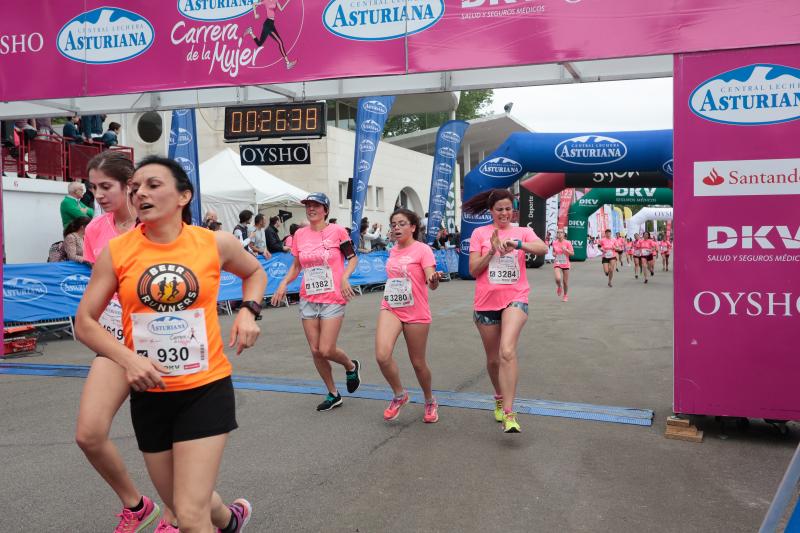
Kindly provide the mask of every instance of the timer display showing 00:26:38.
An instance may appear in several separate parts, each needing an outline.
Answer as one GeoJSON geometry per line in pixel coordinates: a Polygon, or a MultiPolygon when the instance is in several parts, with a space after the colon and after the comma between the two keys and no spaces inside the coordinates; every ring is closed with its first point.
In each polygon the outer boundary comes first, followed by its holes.
{"type": "Polygon", "coordinates": [[[295,107],[291,108],[277,108],[255,109],[236,111],[231,111],[227,130],[226,137],[238,137],[251,135],[255,136],[262,135],[301,134],[314,134],[319,133],[319,109],[315,107],[295,107]]]}

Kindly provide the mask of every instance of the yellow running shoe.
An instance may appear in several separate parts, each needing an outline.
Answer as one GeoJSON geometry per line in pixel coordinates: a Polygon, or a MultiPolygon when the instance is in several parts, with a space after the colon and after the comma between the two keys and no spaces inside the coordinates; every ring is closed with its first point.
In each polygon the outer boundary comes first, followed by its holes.
{"type": "Polygon", "coordinates": [[[504,421],[503,400],[501,399],[495,398],[495,404],[494,415],[496,422],[500,423],[504,421]]]}
{"type": "Polygon", "coordinates": [[[503,422],[504,426],[503,429],[505,433],[520,433],[521,431],[520,426],[516,419],[516,413],[510,412],[512,413],[505,414],[503,422]]]}

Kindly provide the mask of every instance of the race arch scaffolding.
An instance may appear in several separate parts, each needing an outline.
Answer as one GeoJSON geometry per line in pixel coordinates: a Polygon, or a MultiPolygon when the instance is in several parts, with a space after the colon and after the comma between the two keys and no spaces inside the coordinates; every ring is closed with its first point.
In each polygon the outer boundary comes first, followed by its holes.
{"type": "MultiPolygon", "coordinates": [[[[630,172],[661,173],[671,178],[673,144],[672,130],[654,130],[650,131],[582,133],[515,133],[464,177],[464,200],[468,199],[481,192],[493,188],[507,188],[531,172],[547,173],[540,179],[547,182],[549,195],[555,194],[565,187],[566,180],[558,175],[598,171],[607,172],[630,172]]],[[[462,232],[461,252],[459,258],[459,275],[463,278],[469,278],[469,239],[475,228],[492,223],[489,213],[470,215],[462,212],[461,228],[462,232]]],[[[544,208],[537,217],[544,220],[544,208]]],[[[586,237],[584,228],[584,259],[586,237]]]]}
{"type": "Polygon", "coordinates": [[[607,204],[624,205],[640,205],[644,204],[657,205],[673,205],[673,194],[672,189],[666,188],[628,187],[626,188],[602,188],[594,189],[581,198],[570,207],[567,235],[574,247],[575,255],[570,259],[576,261],[584,261],[587,257],[587,248],[588,218],[602,206],[607,204]]]}
{"type": "Polygon", "coordinates": [[[629,219],[626,221],[626,231],[629,236],[642,231],[644,224],[648,221],[667,221],[673,219],[673,209],[670,207],[646,207],[639,211],[629,219]]]}

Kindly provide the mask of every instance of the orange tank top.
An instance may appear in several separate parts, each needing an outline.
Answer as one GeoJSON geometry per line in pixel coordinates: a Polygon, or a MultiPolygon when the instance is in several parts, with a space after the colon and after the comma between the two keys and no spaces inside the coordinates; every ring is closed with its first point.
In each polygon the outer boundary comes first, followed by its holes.
{"type": "MultiPolygon", "coordinates": [[[[217,301],[220,278],[220,261],[215,237],[213,231],[184,224],[178,239],[168,244],[155,243],[147,239],[141,226],[110,241],[108,245],[114,270],[119,284],[118,292],[122,310],[122,319],[126,346],[140,355],[151,358],[169,369],[171,375],[162,376],[167,388],[165,393],[197,388],[231,375],[231,365],[224,353],[217,312],[217,301]]],[[[162,392],[160,388],[148,392],[162,392]]]]}

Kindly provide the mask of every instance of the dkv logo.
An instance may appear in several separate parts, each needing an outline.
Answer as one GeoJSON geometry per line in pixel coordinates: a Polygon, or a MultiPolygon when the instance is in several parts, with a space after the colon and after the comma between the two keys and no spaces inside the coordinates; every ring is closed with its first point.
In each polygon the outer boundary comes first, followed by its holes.
{"type": "Polygon", "coordinates": [[[171,336],[182,332],[188,329],[188,323],[183,319],[178,317],[167,315],[156,319],[149,322],[147,326],[148,331],[154,335],[171,336]]]}
{"type": "Polygon", "coordinates": [[[248,14],[252,8],[254,0],[222,1],[216,1],[209,2],[202,0],[178,0],[177,5],[178,11],[187,18],[199,21],[221,21],[228,20],[248,14]]]}
{"type": "Polygon", "coordinates": [[[613,163],[624,159],[628,152],[627,147],[622,141],[609,137],[594,135],[588,135],[570,138],[559,143],[554,150],[557,158],[565,162],[578,165],[601,165],[613,163]]]}
{"type": "Polygon", "coordinates": [[[522,165],[516,161],[505,157],[499,156],[486,161],[479,166],[479,172],[486,176],[499,179],[512,177],[522,173],[522,165]]]}
{"type": "Polygon", "coordinates": [[[148,50],[154,41],[155,33],[153,26],[146,18],[134,12],[112,7],[101,7],[90,11],[84,12],[71,20],[59,31],[56,42],[59,52],[69,59],[80,63],[93,64],[108,64],[122,62],[134,58],[148,50]]]}
{"type": "Polygon", "coordinates": [[[754,64],[722,73],[703,82],[690,94],[689,105],[692,112],[703,119],[723,124],[734,125],[764,125],[777,124],[800,119],[800,69],[774,64],[754,64]]]}
{"type": "Polygon", "coordinates": [[[741,249],[749,249],[758,248],[771,250],[776,248],[775,241],[783,245],[784,250],[800,250],[800,226],[792,233],[789,226],[742,226],[738,228],[722,226],[708,226],[707,231],[707,249],[730,249],[741,243],[741,249]],[[780,240],[776,241],[774,235],[770,241],[770,235],[776,233],[780,240]]]}
{"type": "Polygon", "coordinates": [[[375,41],[382,41],[395,39],[425,31],[434,25],[445,15],[445,0],[410,0],[406,2],[355,2],[351,0],[331,0],[323,12],[323,23],[328,31],[337,36],[352,40],[375,41]]]}

